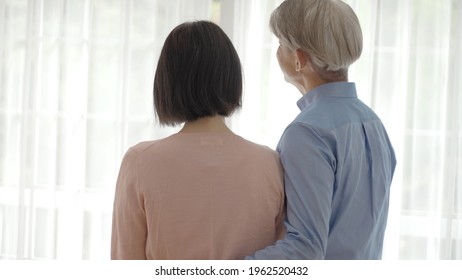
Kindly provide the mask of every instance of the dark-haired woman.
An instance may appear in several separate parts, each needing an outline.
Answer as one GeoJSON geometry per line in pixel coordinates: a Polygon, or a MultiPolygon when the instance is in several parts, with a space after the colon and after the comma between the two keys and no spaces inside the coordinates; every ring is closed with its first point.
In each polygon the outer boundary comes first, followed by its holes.
{"type": "Polygon", "coordinates": [[[277,153],[266,147],[250,142],[235,134],[225,125],[225,119],[241,106],[242,94],[242,73],[239,58],[230,40],[218,26],[210,22],[199,21],[185,23],[178,26],[167,37],[160,56],[154,80],[154,106],[159,122],[164,125],[184,124],[180,132],[160,140],[139,143],[128,150],[122,162],[117,183],[114,206],[111,253],[111,259],[242,259],[246,256],[273,243],[283,236],[284,196],[282,171],[277,153]]]}

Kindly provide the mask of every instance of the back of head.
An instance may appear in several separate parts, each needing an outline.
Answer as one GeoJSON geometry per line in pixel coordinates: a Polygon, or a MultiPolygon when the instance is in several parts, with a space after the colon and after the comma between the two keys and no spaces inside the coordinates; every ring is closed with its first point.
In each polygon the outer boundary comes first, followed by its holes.
{"type": "Polygon", "coordinates": [[[203,117],[219,115],[228,116],[237,108],[241,106],[242,94],[242,72],[239,58],[235,49],[230,40],[219,26],[211,22],[204,21],[182,23],[172,30],[165,42],[158,63],[155,75],[153,92],[154,100],[154,105],[160,124],[173,125],[193,121],[203,117]]]}
{"type": "Polygon", "coordinates": [[[273,11],[270,21],[270,27],[272,31],[281,41],[289,46],[292,50],[300,49],[308,54],[314,69],[323,79],[327,81],[346,80],[349,66],[360,57],[362,50],[362,34],[358,18],[350,6],[339,0],[285,0],[277,9],[273,11]]]}

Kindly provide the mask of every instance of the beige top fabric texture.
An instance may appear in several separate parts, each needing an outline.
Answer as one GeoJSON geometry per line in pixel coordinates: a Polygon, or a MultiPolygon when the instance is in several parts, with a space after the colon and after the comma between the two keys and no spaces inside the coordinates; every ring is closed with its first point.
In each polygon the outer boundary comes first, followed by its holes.
{"type": "Polygon", "coordinates": [[[112,232],[111,259],[242,259],[246,256],[273,243],[284,235],[284,199],[282,170],[277,153],[267,147],[255,144],[231,133],[184,133],[180,132],[164,139],[140,143],[128,150],[122,162],[117,182],[114,205],[112,232]]]}

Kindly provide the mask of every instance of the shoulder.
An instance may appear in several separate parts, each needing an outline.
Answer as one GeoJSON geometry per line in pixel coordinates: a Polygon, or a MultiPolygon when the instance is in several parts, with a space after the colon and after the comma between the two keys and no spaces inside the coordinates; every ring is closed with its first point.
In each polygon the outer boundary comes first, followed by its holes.
{"type": "Polygon", "coordinates": [[[141,142],[131,147],[126,151],[122,161],[122,165],[128,167],[134,167],[139,160],[144,158],[146,154],[146,152],[154,148],[154,149],[159,145],[162,140],[155,140],[153,141],[147,141],[141,142]]]}
{"type": "Polygon", "coordinates": [[[252,141],[246,139],[238,135],[238,139],[240,144],[240,148],[242,148],[242,150],[252,154],[252,155],[257,156],[265,157],[278,158],[278,154],[276,151],[265,145],[259,144],[252,141]]]}
{"type": "Polygon", "coordinates": [[[154,147],[166,139],[161,139],[163,140],[144,141],[137,144],[129,148],[128,152],[135,154],[140,154],[149,149],[153,147],[154,147]]]}
{"type": "Polygon", "coordinates": [[[262,168],[268,170],[272,172],[278,173],[282,172],[279,153],[269,147],[265,145],[259,144],[238,136],[239,137],[237,146],[238,151],[241,155],[240,157],[245,159],[247,164],[251,164],[255,169],[262,168]]]}
{"type": "Polygon", "coordinates": [[[175,134],[165,138],[154,140],[141,142],[129,148],[128,152],[137,155],[138,157],[142,157],[147,156],[151,154],[162,154],[170,152],[171,150],[175,150],[175,147],[179,145],[176,140],[175,134]]]}
{"type": "Polygon", "coordinates": [[[292,161],[305,163],[316,158],[322,158],[328,160],[329,162],[333,162],[335,157],[335,152],[337,139],[334,131],[305,122],[292,122],[285,130],[278,144],[278,151],[281,157],[283,164],[287,164],[287,160],[292,161]]]}
{"type": "Polygon", "coordinates": [[[330,129],[320,125],[314,124],[310,121],[306,121],[297,119],[291,123],[287,126],[282,135],[281,141],[286,142],[290,145],[295,144],[301,142],[305,142],[309,139],[315,139],[329,137],[330,133],[330,129]]]}

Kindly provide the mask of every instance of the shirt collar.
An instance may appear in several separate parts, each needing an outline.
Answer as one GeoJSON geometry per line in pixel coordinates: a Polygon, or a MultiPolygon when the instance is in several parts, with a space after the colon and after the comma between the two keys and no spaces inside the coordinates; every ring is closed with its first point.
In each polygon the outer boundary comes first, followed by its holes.
{"type": "Polygon", "coordinates": [[[300,110],[302,110],[308,107],[319,99],[331,97],[348,98],[356,98],[357,96],[356,90],[355,83],[349,82],[334,82],[330,83],[323,84],[313,89],[307,93],[301,98],[298,100],[297,104],[300,110]]]}

